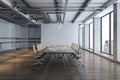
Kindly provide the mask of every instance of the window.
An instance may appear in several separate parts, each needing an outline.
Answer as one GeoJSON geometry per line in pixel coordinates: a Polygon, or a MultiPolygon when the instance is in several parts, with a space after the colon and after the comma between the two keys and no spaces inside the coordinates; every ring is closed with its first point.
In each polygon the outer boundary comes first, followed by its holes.
{"type": "Polygon", "coordinates": [[[113,11],[111,14],[111,53],[113,56],[113,11]]]}
{"type": "Polygon", "coordinates": [[[80,40],[79,38],[80,42],[79,40],[80,44],[80,47],[82,47],[82,38],[83,40],[82,35],[82,27],[80,27],[79,30],[79,36],[80,40]]]}
{"type": "Polygon", "coordinates": [[[81,25],[79,28],[79,36],[78,34],[79,38],[80,47],[83,47],[84,42],[83,44],[83,39],[84,33],[83,35],[84,30],[83,32],[84,28],[84,25],[81,25]]]}
{"type": "Polygon", "coordinates": [[[113,44],[113,12],[111,12],[106,15],[102,17],[102,28],[101,39],[102,37],[101,41],[102,39],[101,44],[102,42],[101,47],[102,47],[101,51],[105,53],[110,54],[110,55],[113,54],[113,49],[112,51],[113,47],[112,48],[113,44]]]}
{"type": "Polygon", "coordinates": [[[93,23],[90,23],[89,27],[90,26],[90,28],[89,28],[90,30],[90,49],[93,49],[93,23]]]}
{"type": "Polygon", "coordinates": [[[102,52],[109,53],[109,15],[105,15],[107,16],[102,17],[102,52]]]}

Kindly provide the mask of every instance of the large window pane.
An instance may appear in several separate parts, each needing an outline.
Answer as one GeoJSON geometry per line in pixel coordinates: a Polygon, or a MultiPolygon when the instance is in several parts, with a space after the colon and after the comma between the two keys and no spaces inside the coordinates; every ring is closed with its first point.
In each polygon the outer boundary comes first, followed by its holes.
{"type": "Polygon", "coordinates": [[[113,56],[113,11],[111,14],[111,53],[113,56]]]}
{"type": "Polygon", "coordinates": [[[90,49],[93,49],[93,23],[91,23],[90,26],[90,49]]]}
{"type": "Polygon", "coordinates": [[[102,52],[109,53],[109,15],[107,15],[103,17],[102,20],[102,52]]]}

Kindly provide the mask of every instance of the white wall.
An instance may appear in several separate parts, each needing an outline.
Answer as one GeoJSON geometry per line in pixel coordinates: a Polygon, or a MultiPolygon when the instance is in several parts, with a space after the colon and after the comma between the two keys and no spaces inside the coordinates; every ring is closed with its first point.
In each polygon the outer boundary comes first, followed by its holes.
{"type": "Polygon", "coordinates": [[[58,29],[57,24],[43,24],[41,28],[41,42],[45,43],[47,45],[71,45],[71,43],[74,43],[72,42],[77,43],[78,43],[78,25],[76,22],[75,24],[71,23],[64,23],[62,26],[61,30],[58,29]]]}
{"type": "Polygon", "coordinates": [[[113,30],[114,34],[112,35],[114,35],[113,44],[113,48],[114,46],[113,50],[114,56],[114,60],[119,61],[120,63],[120,3],[116,3],[115,5],[114,3],[114,30],[113,28],[114,32],[113,30]]]}

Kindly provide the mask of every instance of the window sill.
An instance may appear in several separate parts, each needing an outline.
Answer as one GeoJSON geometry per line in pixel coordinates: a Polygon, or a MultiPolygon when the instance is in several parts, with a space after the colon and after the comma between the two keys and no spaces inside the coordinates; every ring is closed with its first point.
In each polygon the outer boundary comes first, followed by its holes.
{"type": "Polygon", "coordinates": [[[103,53],[99,53],[99,55],[112,59],[114,58],[112,57],[114,56],[110,55],[103,53]]]}
{"type": "Polygon", "coordinates": [[[113,61],[113,57],[114,56],[110,55],[103,53],[94,53],[92,49],[84,49],[89,52],[100,56],[111,60],[113,61]]]}

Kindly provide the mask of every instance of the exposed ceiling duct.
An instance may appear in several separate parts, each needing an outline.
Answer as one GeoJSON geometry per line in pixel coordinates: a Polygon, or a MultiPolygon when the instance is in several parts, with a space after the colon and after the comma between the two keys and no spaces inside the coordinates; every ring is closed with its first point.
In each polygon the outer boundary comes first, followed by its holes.
{"type": "MultiPolygon", "coordinates": [[[[48,23],[52,22],[50,18],[49,19],[49,15],[44,12],[43,12],[39,10],[36,10],[34,11],[40,13],[38,14],[43,13],[44,17],[48,23]]],[[[33,7],[29,5],[27,1],[25,0],[21,0],[21,1],[27,8],[32,9],[33,7]]],[[[36,21],[37,21],[37,20],[36,19],[36,21]]]]}
{"type": "Polygon", "coordinates": [[[6,6],[6,7],[20,16],[24,18],[30,22],[38,26],[40,25],[37,25],[36,21],[30,19],[30,18],[28,14],[26,15],[21,12],[18,10],[17,9],[17,8],[12,7],[12,5],[8,2],[5,0],[0,0],[0,3],[2,3],[2,5],[6,6]]]}
{"type": "Polygon", "coordinates": [[[9,17],[9,19],[7,19],[7,17],[4,18],[15,22],[20,22],[24,24],[28,22],[29,23],[31,23],[35,25],[38,25],[38,23],[53,23],[62,22],[60,23],[69,22],[79,22],[81,23],[91,18],[97,14],[107,8],[105,7],[108,6],[112,4],[118,0],[115,0],[84,0],[0,0],[0,14],[2,14],[9,17]]]}

